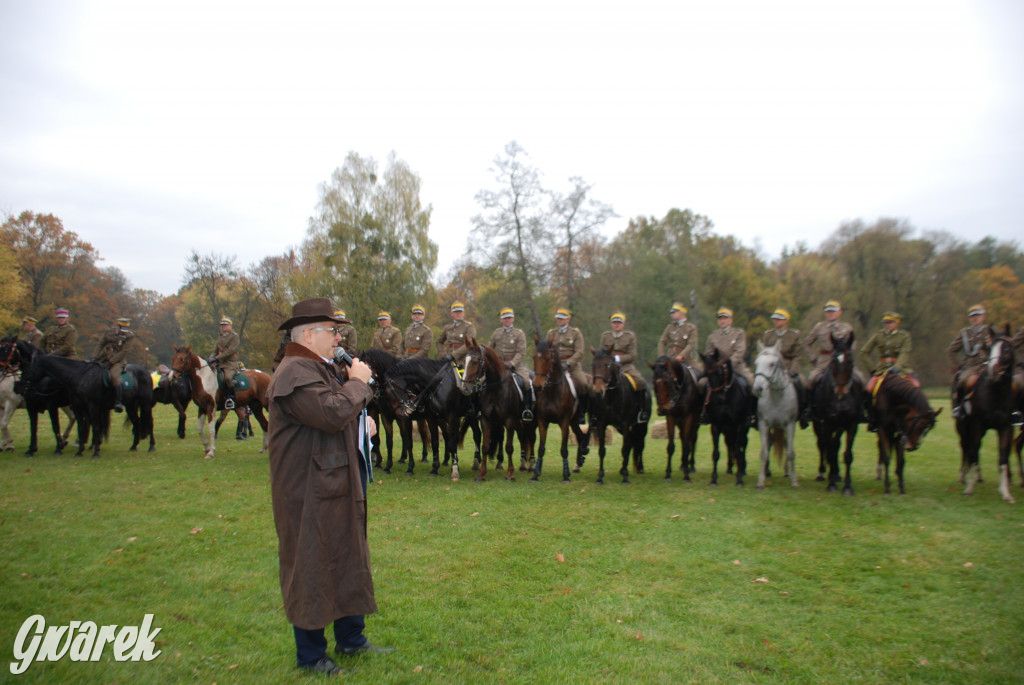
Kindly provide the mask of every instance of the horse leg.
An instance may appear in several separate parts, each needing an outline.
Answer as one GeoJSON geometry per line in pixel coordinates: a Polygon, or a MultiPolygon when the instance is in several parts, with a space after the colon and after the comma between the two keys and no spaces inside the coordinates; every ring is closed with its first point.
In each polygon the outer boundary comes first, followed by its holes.
{"type": "Polygon", "coordinates": [[[58,416],[56,433],[59,435],[58,444],[61,445],[61,449],[69,444],[69,437],[72,429],[76,424],[76,416],[67,406],[60,409],[68,419],[67,426],[63,433],[60,433],[59,426],[59,414],[58,416]]]}
{"type": "MultiPolygon", "coordinates": [[[[669,415],[666,418],[667,437],[668,441],[666,450],[667,452],[667,461],[664,481],[671,482],[672,466],[672,459],[674,455],[675,447],[674,437],[675,427],[673,416],[669,415]]],[[[685,467],[685,455],[680,468],[682,471],[685,467]]],[[[682,436],[680,438],[682,442],[682,436]]]]}
{"type": "MultiPolygon", "coordinates": [[[[620,469],[623,484],[629,484],[628,476],[629,474],[629,461],[633,445],[632,434],[632,427],[630,426],[620,433],[623,442],[622,451],[622,465],[620,469]]],[[[627,426],[629,421],[627,418],[627,426]]]]}
{"type": "Polygon", "coordinates": [[[1016,453],[1018,465],[1018,472],[1020,476],[1020,483],[1021,487],[1024,487],[1024,461],[1022,461],[1022,449],[1024,449],[1024,428],[1023,426],[1014,441],[1014,449],[1016,453]]]}
{"type": "Polygon", "coordinates": [[[712,471],[710,485],[713,486],[718,486],[717,477],[718,473],[717,468],[718,462],[720,457],[719,446],[720,431],[717,426],[712,425],[712,439],[713,443],[712,458],[712,471]]]}
{"type": "MultiPolygon", "coordinates": [[[[505,455],[507,459],[506,481],[511,481],[515,480],[514,474],[515,470],[513,455],[515,447],[515,440],[518,434],[514,426],[510,425],[505,428],[505,455]]],[[[501,452],[501,445],[498,445],[498,451],[501,452]]],[[[520,441],[522,440],[520,435],[520,441]]]]}
{"type": "Polygon", "coordinates": [[[28,449],[23,455],[27,457],[33,456],[37,451],[38,412],[31,409],[28,409],[30,428],[30,443],[28,449]]]}
{"type": "Polygon", "coordinates": [[[758,427],[761,440],[761,448],[760,452],[761,466],[756,487],[758,489],[764,489],[767,477],[767,468],[770,456],[770,433],[767,422],[763,419],[759,418],[758,423],[758,427]]]}
{"type": "Polygon", "coordinates": [[[0,417],[0,435],[2,435],[2,439],[0,439],[0,448],[3,451],[14,451],[13,437],[9,429],[9,423],[17,404],[10,400],[4,403],[3,413],[0,417]]]}
{"type": "Polygon", "coordinates": [[[795,467],[795,448],[794,446],[797,422],[794,420],[788,424],[785,430],[786,469],[790,476],[791,481],[791,485],[794,489],[799,487],[798,477],[795,467]]]}
{"type": "Polygon", "coordinates": [[[902,442],[897,442],[896,447],[896,472],[900,494],[906,494],[904,477],[905,459],[905,452],[902,442]]]}
{"type": "Polygon", "coordinates": [[[596,436],[598,445],[599,468],[596,483],[604,485],[603,478],[605,474],[604,466],[604,462],[606,454],[606,430],[604,426],[594,421],[588,427],[588,433],[592,433],[596,436]]]}
{"type": "Polygon", "coordinates": [[[187,416],[185,409],[176,404],[174,405],[178,410],[178,419],[177,434],[180,440],[185,438],[185,427],[187,416]]]}
{"type": "Polygon", "coordinates": [[[126,417],[132,426],[133,442],[129,450],[131,452],[136,452],[141,439],[141,421],[136,403],[125,397],[125,409],[126,417]]]}
{"type": "Polygon", "coordinates": [[[543,460],[545,452],[548,423],[542,420],[538,420],[539,438],[537,444],[537,455],[534,470],[534,474],[531,480],[533,482],[538,481],[542,471],[543,460]]]}
{"type": "Polygon", "coordinates": [[[843,494],[849,496],[854,495],[854,490],[852,486],[851,469],[854,457],[852,447],[857,431],[857,423],[853,423],[846,433],[846,445],[844,453],[845,474],[843,494]]]}
{"type": "Polygon", "coordinates": [[[494,446],[494,440],[496,433],[500,434],[491,424],[490,420],[485,419],[483,427],[483,454],[481,459],[474,461],[474,467],[478,469],[474,482],[484,482],[487,471],[487,464],[488,460],[492,455],[492,450],[494,446]]]}
{"type": "Polygon", "coordinates": [[[815,480],[821,482],[825,480],[826,467],[829,457],[829,438],[827,435],[825,427],[814,421],[814,428],[819,455],[819,463],[818,472],[815,480]]]}
{"type": "Polygon", "coordinates": [[[727,444],[730,454],[735,454],[734,460],[736,467],[736,486],[740,487],[744,486],[744,478],[746,474],[746,467],[745,446],[744,442],[746,426],[740,427],[736,426],[737,433],[734,437],[734,443],[730,447],[727,439],[727,444]]]}
{"type": "Polygon", "coordinates": [[[568,426],[576,426],[575,422],[571,417],[568,419],[563,419],[561,426],[561,448],[560,452],[563,463],[563,483],[570,483],[570,470],[568,462],[568,438],[570,430],[568,426]]]}
{"type": "MultiPolygon", "coordinates": [[[[885,494],[890,494],[890,489],[889,466],[891,455],[891,449],[889,433],[889,429],[880,426],[877,434],[878,452],[878,465],[877,472],[879,476],[884,476],[884,490],[885,494]]],[[[876,476],[876,480],[882,480],[876,476]]]]}
{"type": "Polygon", "coordinates": [[[1013,429],[1012,424],[999,429],[999,467],[1000,473],[999,492],[1005,502],[1012,503],[1016,503],[1010,491],[1010,480],[1009,457],[1013,436],[1013,429]]]}
{"type": "MultiPolygon", "coordinates": [[[[61,434],[59,412],[58,408],[51,406],[48,411],[49,417],[51,421],[51,428],[55,436],[56,446],[54,454],[61,454],[64,447],[68,444],[61,434]]],[[[74,424],[69,424],[68,430],[70,431],[70,427],[74,424]]]]}

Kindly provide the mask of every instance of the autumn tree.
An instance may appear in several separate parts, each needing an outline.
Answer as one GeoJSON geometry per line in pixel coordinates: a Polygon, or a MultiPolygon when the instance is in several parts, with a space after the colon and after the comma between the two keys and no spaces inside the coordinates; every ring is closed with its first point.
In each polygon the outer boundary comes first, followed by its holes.
{"type": "Polygon", "coordinates": [[[295,297],[329,296],[361,330],[373,329],[379,309],[406,311],[429,290],[429,279],[437,261],[438,247],[429,237],[431,206],[423,207],[420,200],[421,180],[406,163],[389,154],[386,167],[381,175],[376,160],[349,152],[342,167],[333,172],[330,181],[321,185],[319,202],[300,252],[303,267],[292,283],[295,297]]]}
{"type": "MultiPolygon", "coordinates": [[[[10,331],[19,325],[24,314],[19,314],[22,310],[27,290],[24,283],[20,278],[8,277],[0,280],[0,331],[10,331]]],[[[12,275],[17,273],[17,259],[13,249],[8,244],[0,243],[0,273],[12,275]]]]}
{"type": "Polygon", "coordinates": [[[570,310],[574,309],[579,287],[578,280],[589,275],[581,256],[587,256],[595,244],[602,242],[598,229],[616,215],[612,207],[589,196],[593,186],[579,177],[569,178],[572,189],[566,193],[552,193],[550,215],[550,220],[555,250],[552,268],[552,288],[563,293],[563,297],[570,310]]]}

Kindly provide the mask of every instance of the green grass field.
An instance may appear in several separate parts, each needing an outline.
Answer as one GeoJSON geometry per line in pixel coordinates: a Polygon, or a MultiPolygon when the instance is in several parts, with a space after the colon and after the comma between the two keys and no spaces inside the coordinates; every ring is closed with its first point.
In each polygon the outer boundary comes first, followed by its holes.
{"type": "MultiPolygon", "coordinates": [[[[428,476],[428,465],[417,463],[415,475],[376,473],[370,496],[370,535],[379,612],[368,618],[368,636],[378,644],[398,647],[396,654],[339,659],[360,681],[379,683],[1020,683],[1024,678],[1024,599],[1019,587],[1024,569],[1024,508],[1002,502],[998,494],[994,435],[983,443],[983,481],[972,498],[958,494],[959,449],[947,409],[920,451],[909,455],[906,495],[885,495],[875,477],[875,436],[862,431],[857,438],[853,498],[827,492],[819,481],[812,432],[801,431],[796,454],[801,487],[793,490],[777,465],[768,489],[755,490],[758,439],[752,431],[748,486],[736,489],[732,475],[709,488],[709,434],[702,428],[695,482],[664,481],[665,440],[648,440],[645,473],[620,485],[618,441],[612,446],[605,486],[596,485],[596,453],[568,485],[561,482],[559,458],[549,449],[541,482],[529,483],[528,473],[509,483],[493,470],[485,483],[473,483],[468,451],[463,451],[463,481],[428,476]]],[[[51,435],[42,437],[39,456],[24,458],[28,423],[22,411],[12,421],[18,450],[0,455],[0,650],[5,656],[0,681],[35,683],[319,682],[294,668],[294,644],[281,605],[266,461],[257,441],[235,442],[231,425],[212,460],[205,460],[191,418],[185,441],[175,437],[173,411],[158,407],[156,454],[131,454],[118,417],[100,459],[53,456],[51,435]],[[41,613],[50,626],[90,620],[98,624],[139,625],[151,613],[161,654],[151,662],[116,663],[109,647],[99,663],[34,662],[22,676],[10,675],[15,636],[27,617],[41,613]]]]}

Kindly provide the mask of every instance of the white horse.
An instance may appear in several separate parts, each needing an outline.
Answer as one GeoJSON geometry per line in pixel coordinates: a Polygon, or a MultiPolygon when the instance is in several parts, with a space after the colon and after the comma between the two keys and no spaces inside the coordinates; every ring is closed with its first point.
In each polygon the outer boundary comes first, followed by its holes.
{"type": "Polygon", "coordinates": [[[780,458],[785,447],[785,473],[790,476],[792,487],[799,487],[795,466],[794,437],[799,412],[797,392],[780,354],[774,346],[764,347],[759,341],[754,376],[753,393],[758,399],[757,413],[759,430],[761,438],[761,466],[757,488],[764,489],[769,457],[769,448],[773,447],[777,457],[780,458]]]}

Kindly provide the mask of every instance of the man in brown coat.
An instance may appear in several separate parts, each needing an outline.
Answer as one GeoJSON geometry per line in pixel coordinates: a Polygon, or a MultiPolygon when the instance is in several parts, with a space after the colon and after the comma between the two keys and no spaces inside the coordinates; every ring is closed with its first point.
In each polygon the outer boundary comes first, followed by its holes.
{"type": "Polygon", "coordinates": [[[371,474],[368,444],[375,428],[364,412],[372,397],[370,368],[356,358],[348,370],[348,382],[342,383],[333,371],[332,354],[340,339],[336,326],[346,321],[333,318],[334,308],[328,298],[315,298],[294,304],[291,317],[279,329],[290,331],[291,340],[269,386],[269,457],[273,513],[279,542],[279,572],[286,616],[293,625],[299,668],[335,675],[342,671],[326,654],[325,626],[332,624],[339,654],[394,651],[373,646],[364,635],[364,615],[376,611],[367,539],[366,487],[371,474]]]}

